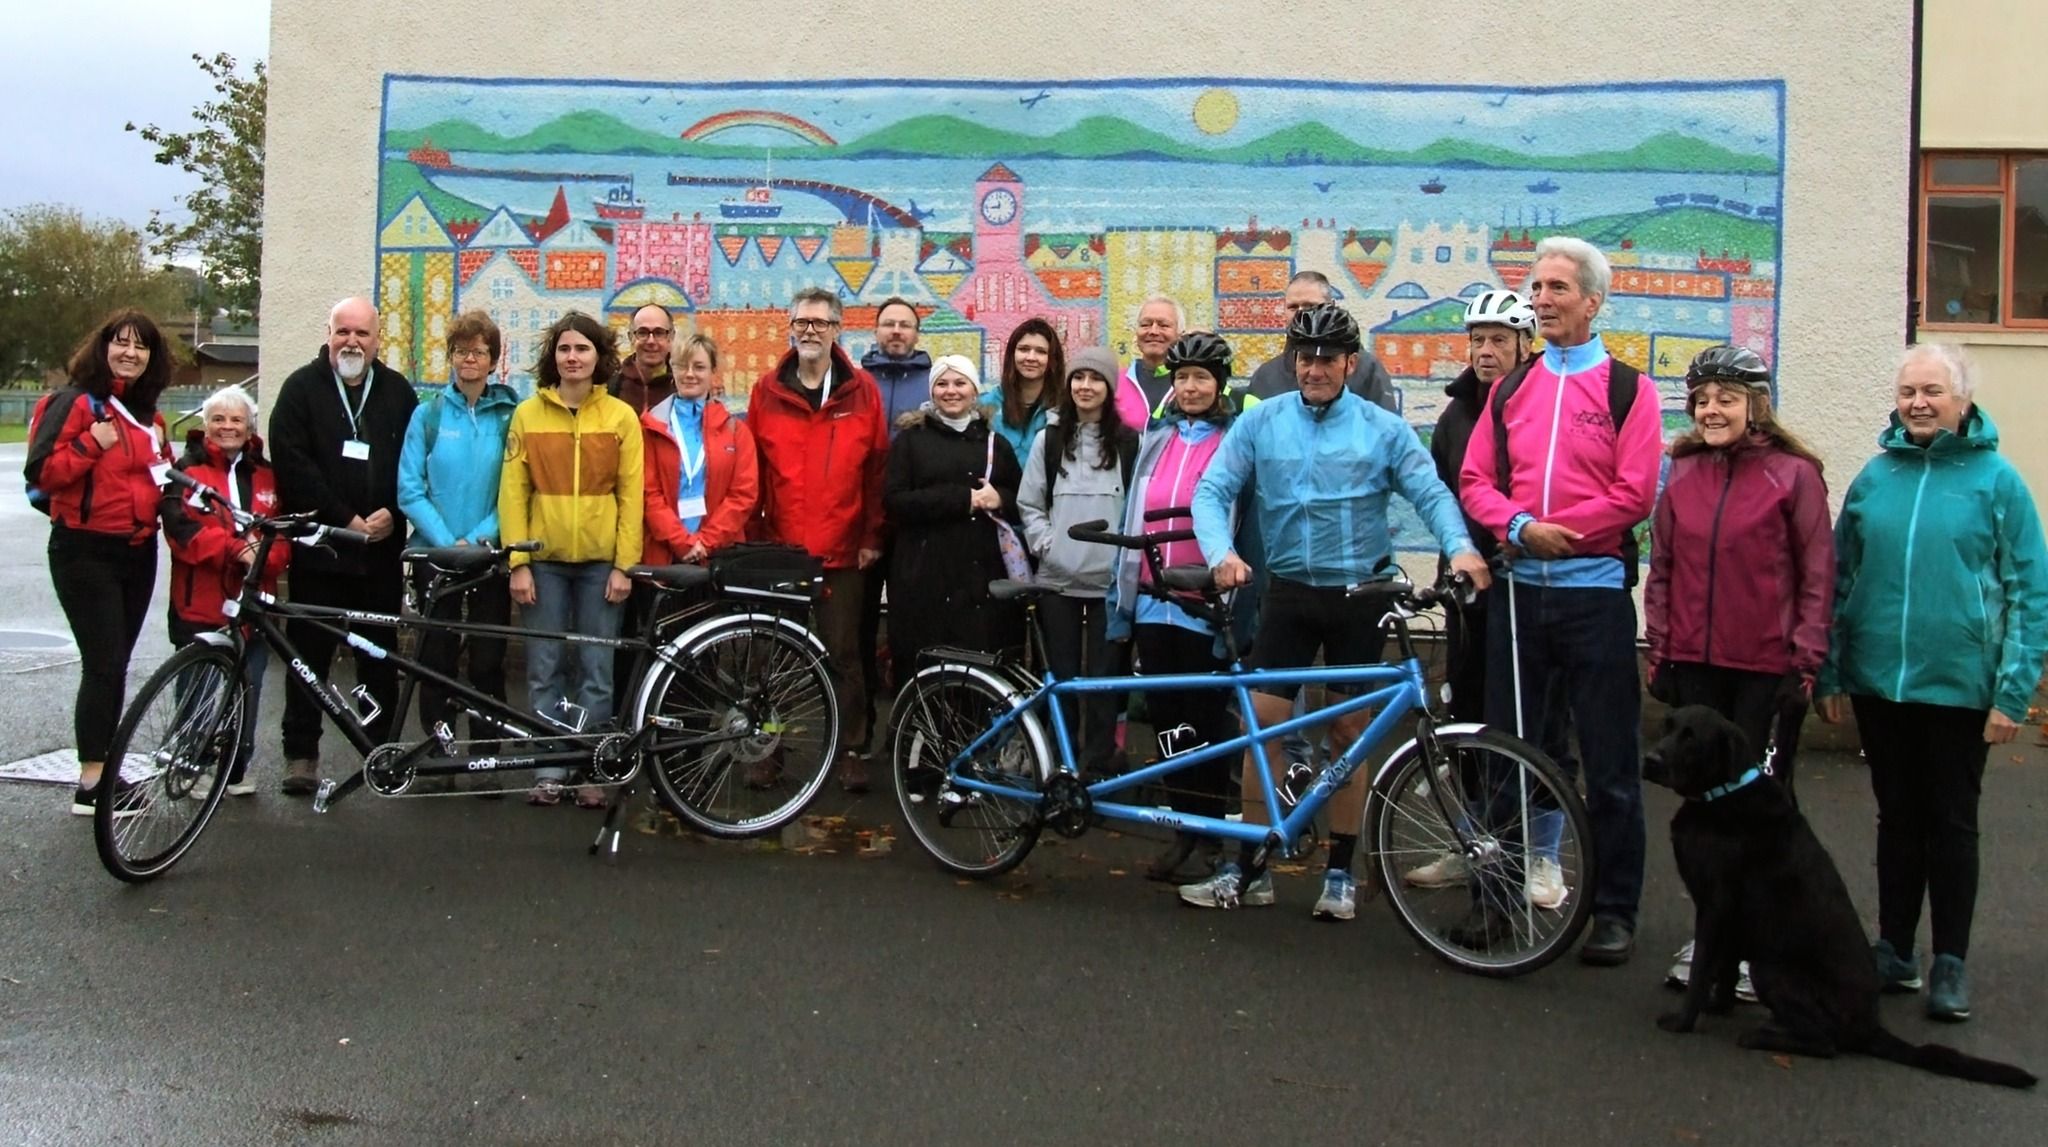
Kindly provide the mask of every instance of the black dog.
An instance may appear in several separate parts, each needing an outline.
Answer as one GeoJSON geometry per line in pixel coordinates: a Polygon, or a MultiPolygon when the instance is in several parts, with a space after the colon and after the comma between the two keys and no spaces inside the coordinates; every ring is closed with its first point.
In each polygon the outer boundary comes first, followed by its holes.
{"type": "Polygon", "coordinates": [[[1677,866],[1696,907],[1693,971],[1681,1009],[1657,1020],[1667,1032],[1690,1032],[1702,1011],[1721,1015],[1732,1009],[1740,962],[1747,959],[1758,999],[1771,1011],[1771,1019],[1739,1039],[1743,1047],[1825,1057],[1846,1051],[1874,1056],[1945,1075],[2011,1087],[2032,1087],[2037,1078],[2021,1068],[1973,1057],[1942,1045],[1911,1045],[1883,1028],[1879,1013],[1880,980],[1860,920],[1837,868],[1811,828],[1773,779],[1760,774],[1741,730],[1710,708],[1692,705],[1670,715],[1664,736],[1645,758],[1643,778],[1670,788],[1686,799],[1670,826],[1677,866]]]}

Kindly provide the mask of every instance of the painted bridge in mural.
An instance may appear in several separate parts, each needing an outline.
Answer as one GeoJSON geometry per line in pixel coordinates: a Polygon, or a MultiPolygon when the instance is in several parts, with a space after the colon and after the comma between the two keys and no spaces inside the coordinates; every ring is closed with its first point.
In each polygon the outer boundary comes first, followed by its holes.
{"type": "Polygon", "coordinates": [[[843,185],[815,180],[778,178],[763,180],[740,177],[691,175],[671,172],[665,177],[669,186],[709,186],[751,188],[763,187],[805,193],[826,201],[842,214],[847,222],[874,225],[884,223],[897,227],[914,228],[921,225],[920,216],[866,191],[843,185]]]}

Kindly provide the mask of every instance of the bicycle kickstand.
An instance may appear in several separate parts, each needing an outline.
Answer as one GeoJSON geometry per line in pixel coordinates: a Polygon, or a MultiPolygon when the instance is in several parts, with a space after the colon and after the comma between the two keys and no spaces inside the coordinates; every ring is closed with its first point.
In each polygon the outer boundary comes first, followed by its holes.
{"type": "Polygon", "coordinates": [[[622,833],[620,823],[634,790],[633,785],[628,783],[613,790],[607,805],[606,815],[593,842],[589,847],[588,854],[595,857],[602,854],[607,863],[615,864],[618,858],[622,833]]]}

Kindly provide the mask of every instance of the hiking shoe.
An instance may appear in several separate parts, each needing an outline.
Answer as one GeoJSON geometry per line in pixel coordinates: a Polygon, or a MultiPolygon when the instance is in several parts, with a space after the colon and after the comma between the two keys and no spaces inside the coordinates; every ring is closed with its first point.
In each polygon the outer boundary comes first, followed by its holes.
{"type": "Polygon", "coordinates": [[[743,771],[743,784],[750,790],[765,790],[775,787],[781,780],[783,772],[779,751],[761,759],[745,764],[743,771]]]}
{"type": "Polygon", "coordinates": [[[1331,869],[1326,872],[1322,891],[1312,911],[1312,917],[1317,920],[1348,921],[1355,917],[1356,895],[1356,881],[1349,871],[1331,869]]]}
{"type": "Polygon", "coordinates": [[[1554,859],[1539,855],[1530,862],[1525,878],[1525,896],[1531,905],[1539,909],[1553,911],[1561,908],[1567,900],[1569,891],[1565,885],[1560,864],[1554,859]]]}
{"type": "Polygon", "coordinates": [[[839,781],[841,790],[849,794],[866,794],[869,790],[870,786],[866,760],[855,752],[847,751],[840,756],[839,781]]]}
{"type": "Polygon", "coordinates": [[[1182,902],[1195,907],[1231,909],[1243,906],[1271,906],[1275,901],[1270,872],[1261,872],[1257,878],[1246,884],[1238,864],[1226,862],[1218,868],[1216,875],[1205,881],[1182,886],[1178,890],[1182,902]]]}
{"type": "Polygon", "coordinates": [[[1971,1013],[1967,973],[1962,959],[1952,955],[1935,955],[1929,976],[1930,982],[1926,1013],[1930,1019],[1945,1022],[1957,1023],[1969,1020],[1971,1013]]]}
{"type": "Polygon", "coordinates": [[[1433,861],[1409,870],[1402,875],[1404,883],[1416,887],[1430,889],[1458,886],[1466,883],[1469,875],[1469,868],[1464,857],[1457,852],[1447,852],[1433,861]]]}
{"type": "Polygon", "coordinates": [[[1882,982],[1880,987],[1885,993],[1900,994],[1918,992],[1923,985],[1916,954],[1910,951],[1902,957],[1889,941],[1880,939],[1872,945],[1872,955],[1882,982]]]}
{"type": "Polygon", "coordinates": [[[281,783],[281,793],[290,796],[311,796],[317,791],[319,782],[317,759],[292,759],[287,762],[286,775],[281,783]]]}

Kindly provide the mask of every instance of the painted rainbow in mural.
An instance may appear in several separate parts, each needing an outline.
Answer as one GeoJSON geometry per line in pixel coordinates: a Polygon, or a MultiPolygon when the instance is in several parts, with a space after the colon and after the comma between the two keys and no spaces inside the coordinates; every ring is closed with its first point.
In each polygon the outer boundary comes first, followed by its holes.
{"type": "Polygon", "coordinates": [[[721,131],[739,127],[756,126],[775,128],[800,137],[818,146],[837,146],[837,141],[833,137],[812,123],[788,114],[765,110],[732,110],[708,117],[680,132],[680,139],[697,143],[721,131]]]}

